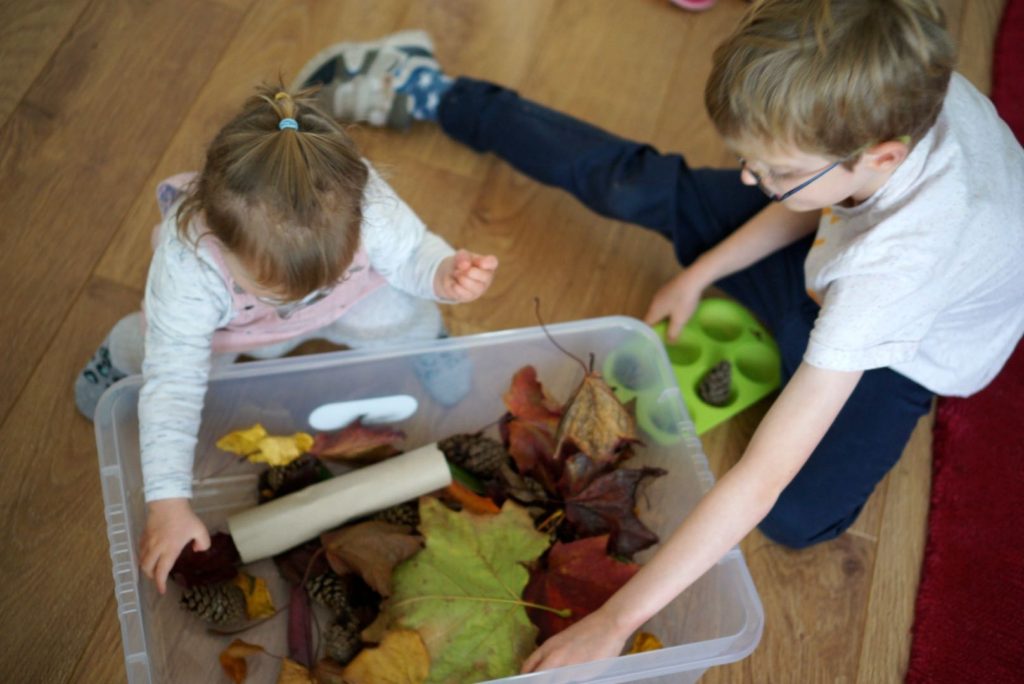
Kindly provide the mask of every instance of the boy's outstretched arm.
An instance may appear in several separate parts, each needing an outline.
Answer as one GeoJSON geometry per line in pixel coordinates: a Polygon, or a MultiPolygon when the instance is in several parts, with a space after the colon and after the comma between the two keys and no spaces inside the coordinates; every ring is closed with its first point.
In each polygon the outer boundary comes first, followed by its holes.
{"type": "Polygon", "coordinates": [[[792,480],[814,450],[853,391],[863,372],[826,371],[803,362],[760,424],[740,461],[718,481],[645,566],[597,611],[546,641],[523,663],[523,673],[619,655],[628,636],[709,569],[765,517],[786,485],[792,480]]]}
{"type": "Polygon", "coordinates": [[[691,265],[661,287],[652,300],[644,319],[649,325],[669,317],[668,338],[674,340],[695,309],[702,291],[709,285],[758,261],[764,257],[814,232],[820,217],[820,211],[796,212],[781,204],[774,203],[767,206],[719,244],[703,254],[691,265]]]}

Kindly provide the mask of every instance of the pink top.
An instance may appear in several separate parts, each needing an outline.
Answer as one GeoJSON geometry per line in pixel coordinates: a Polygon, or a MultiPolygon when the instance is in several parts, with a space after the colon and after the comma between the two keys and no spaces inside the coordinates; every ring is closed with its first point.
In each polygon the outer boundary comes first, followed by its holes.
{"type": "MultiPolygon", "coordinates": [[[[386,283],[385,279],[371,267],[365,250],[361,245],[355,254],[352,262],[340,280],[331,288],[312,294],[300,303],[276,306],[249,293],[234,281],[224,261],[222,244],[208,232],[200,217],[195,218],[197,234],[203,235],[198,242],[210,254],[231,294],[233,315],[229,323],[215,332],[212,341],[213,352],[242,352],[278,343],[324,327],[339,319],[354,304],[386,283]]],[[[162,181],[157,188],[158,204],[164,218],[196,173],[181,173],[162,181]]]]}

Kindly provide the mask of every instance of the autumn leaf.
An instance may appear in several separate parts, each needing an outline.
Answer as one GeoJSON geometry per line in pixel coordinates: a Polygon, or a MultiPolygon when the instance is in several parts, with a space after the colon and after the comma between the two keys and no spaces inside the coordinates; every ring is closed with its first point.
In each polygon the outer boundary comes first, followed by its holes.
{"type": "Polygon", "coordinates": [[[241,564],[240,556],[230,535],[220,532],[211,535],[211,546],[205,551],[194,551],[190,543],[182,551],[171,570],[170,576],[178,584],[186,589],[198,586],[216,584],[233,579],[238,573],[237,567],[241,564]]]}
{"type": "Polygon", "coordinates": [[[584,378],[569,402],[558,428],[554,453],[556,458],[561,457],[565,443],[571,444],[599,464],[613,464],[620,459],[624,448],[630,444],[639,442],[635,420],[598,373],[591,371],[584,378]]]}
{"type": "Polygon", "coordinates": [[[378,648],[364,648],[343,671],[344,681],[348,684],[421,684],[427,680],[431,662],[430,657],[422,639],[416,631],[403,629],[388,632],[378,648]]]}
{"type": "Polygon", "coordinates": [[[273,559],[280,575],[291,584],[302,584],[307,577],[315,577],[327,571],[329,567],[322,551],[322,546],[318,540],[313,540],[277,555],[273,559]]]}
{"type": "Polygon", "coordinates": [[[369,521],[346,526],[320,536],[330,566],[339,574],[343,574],[349,569],[354,570],[378,593],[385,597],[391,594],[392,573],[395,566],[418,552],[422,547],[422,539],[410,533],[409,527],[378,521],[369,521]]]}
{"type": "Polygon", "coordinates": [[[276,684],[317,684],[316,680],[311,674],[308,668],[288,658],[283,658],[281,668],[276,684]]]}
{"type": "Polygon", "coordinates": [[[633,654],[662,649],[664,644],[655,636],[647,632],[638,632],[635,636],[631,647],[626,654],[633,654]]]}
{"type": "Polygon", "coordinates": [[[536,369],[529,365],[521,368],[514,374],[509,389],[502,398],[509,412],[517,418],[527,421],[545,422],[552,419],[557,422],[562,417],[562,407],[555,401],[547,395],[537,378],[536,369]]]}
{"type": "Polygon", "coordinates": [[[645,526],[635,515],[635,499],[638,485],[645,477],[657,477],[667,473],[663,469],[647,467],[640,469],[616,469],[597,478],[580,493],[566,500],[566,518],[578,537],[587,537],[610,532],[608,554],[630,557],[638,551],[657,543],[658,537],[645,526]]]}
{"type": "Polygon", "coordinates": [[[231,582],[241,589],[245,595],[247,616],[250,621],[272,616],[276,613],[266,581],[261,578],[251,576],[243,572],[238,572],[231,582]]]}
{"type": "Polygon", "coordinates": [[[463,510],[466,510],[472,513],[492,515],[498,514],[501,511],[492,499],[482,496],[476,494],[457,482],[454,482],[444,489],[444,495],[461,505],[463,510]]]}
{"type": "Polygon", "coordinates": [[[327,467],[317,458],[309,454],[304,454],[283,468],[267,468],[261,473],[259,481],[259,503],[263,503],[303,489],[308,486],[330,479],[333,475],[327,467]]]}
{"type": "Polygon", "coordinates": [[[313,662],[312,625],[312,615],[309,598],[304,585],[300,583],[292,586],[289,600],[287,638],[289,655],[297,662],[307,667],[311,667],[313,662]]]}
{"type": "Polygon", "coordinates": [[[521,474],[533,477],[550,493],[554,493],[563,467],[553,459],[557,421],[553,419],[547,419],[543,422],[519,420],[514,418],[505,424],[507,439],[507,449],[521,474]]]}
{"type": "Polygon", "coordinates": [[[242,684],[245,680],[248,673],[246,657],[265,652],[263,647],[245,642],[236,638],[219,656],[220,662],[227,676],[236,684],[242,684]]]}
{"type": "Polygon", "coordinates": [[[361,419],[357,419],[351,424],[337,431],[317,434],[309,451],[319,457],[342,461],[379,461],[402,452],[397,446],[405,437],[404,432],[388,427],[376,427],[363,424],[361,419]]]}
{"type": "Polygon", "coordinates": [[[313,447],[313,439],[311,435],[301,432],[288,436],[269,436],[261,424],[256,424],[249,428],[229,433],[217,441],[216,446],[222,450],[237,454],[254,463],[266,463],[273,466],[285,466],[313,447]]]}
{"type": "Polygon", "coordinates": [[[607,535],[587,538],[568,543],[557,542],[549,552],[546,569],[533,571],[523,597],[532,602],[571,610],[570,617],[561,617],[549,611],[527,609],[531,619],[540,631],[539,640],[544,641],[596,610],[638,571],[640,566],[634,563],[624,563],[608,556],[606,550],[608,539],[607,535]]]}
{"type": "Polygon", "coordinates": [[[324,658],[318,661],[314,669],[314,678],[317,684],[349,684],[345,681],[343,671],[345,666],[329,658],[324,658]]]}
{"type": "Polygon", "coordinates": [[[548,537],[534,529],[532,520],[525,509],[510,501],[505,502],[499,515],[484,516],[450,510],[431,496],[420,500],[421,531],[426,539],[426,548],[396,568],[393,579],[394,593],[382,609],[381,624],[418,630],[431,656],[430,682],[466,682],[510,676],[518,672],[521,663],[535,647],[536,630],[528,619],[521,596],[529,574],[522,564],[535,560],[549,545],[548,537]]]}
{"type": "Polygon", "coordinates": [[[607,464],[599,464],[582,452],[578,452],[566,458],[562,474],[557,486],[557,491],[564,498],[570,498],[577,495],[599,476],[611,470],[614,466],[607,464]]]}

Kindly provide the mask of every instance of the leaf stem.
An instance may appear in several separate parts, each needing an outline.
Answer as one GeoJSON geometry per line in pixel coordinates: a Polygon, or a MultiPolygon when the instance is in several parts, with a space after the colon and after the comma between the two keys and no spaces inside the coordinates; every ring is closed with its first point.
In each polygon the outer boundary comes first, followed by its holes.
{"type": "Polygon", "coordinates": [[[392,606],[395,608],[426,600],[457,600],[472,601],[490,603],[505,603],[519,605],[527,608],[531,608],[551,612],[566,619],[572,615],[572,610],[567,608],[561,609],[518,599],[509,599],[486,597],[479,597],[452,595],[428,595],[405,599],[397,602],[392,606]]]}

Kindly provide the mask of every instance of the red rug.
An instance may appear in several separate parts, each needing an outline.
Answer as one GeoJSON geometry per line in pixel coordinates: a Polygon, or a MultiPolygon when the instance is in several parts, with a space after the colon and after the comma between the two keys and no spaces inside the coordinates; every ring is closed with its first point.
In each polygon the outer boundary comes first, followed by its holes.
{"type": "MultiPolygon", "coordinates": [[[[1001,374],[983,391],[966,399],[941,399],[938,404],[934,434],[933,484],[928,524],[928,537],[917,602],[907,682],[917,684],[1024,682],[1024,343],[1020,343],[1001,374]]],[[[1009,0],[1002,20],[993,65],[993,102],[1019,139],[1024,141],[1024,0],[1009,0]]]]}

